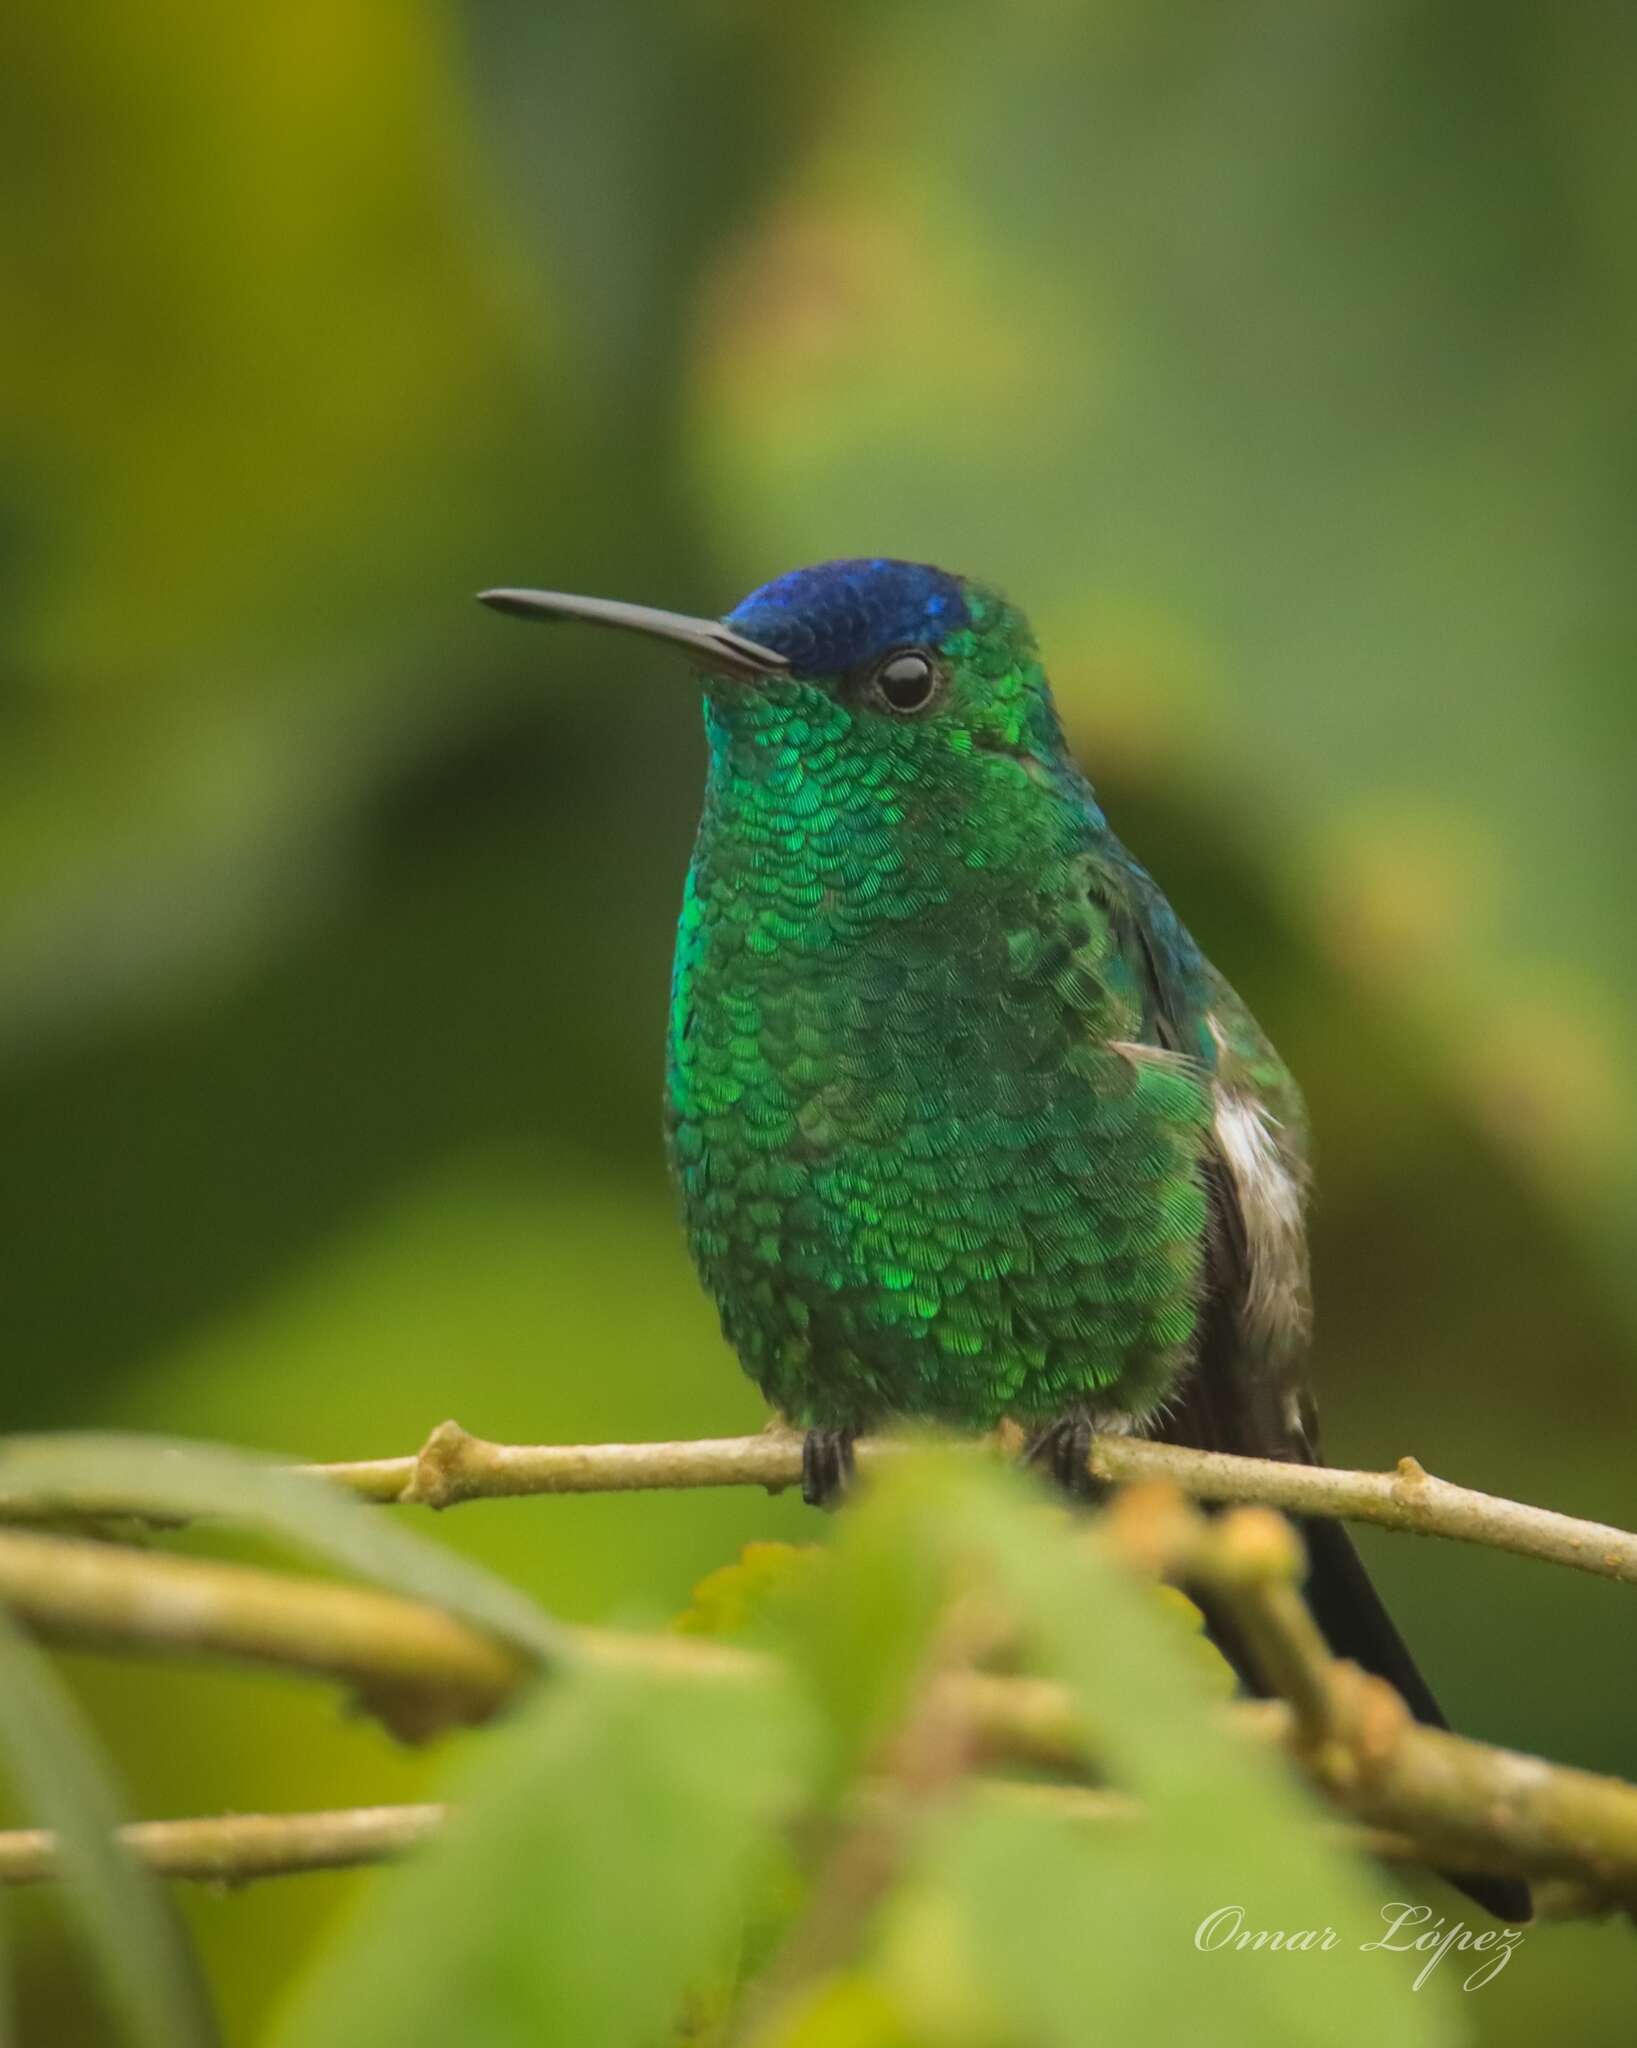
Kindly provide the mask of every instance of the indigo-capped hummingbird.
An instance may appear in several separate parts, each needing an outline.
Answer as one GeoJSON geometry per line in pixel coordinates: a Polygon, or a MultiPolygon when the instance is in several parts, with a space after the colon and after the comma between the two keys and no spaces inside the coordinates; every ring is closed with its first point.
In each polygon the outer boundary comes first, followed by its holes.
{"type": "MultiPolygon", "coordinates": [[[[1085,1487],[1090,1434],[1129,1430],[1203,1448],[1316,1463],[1319,1443],[1308,1377],[1307,1124],[1299,1089],[1245,1005],[1202,953],[1154,881],[1116,836],[1068,750],[1027,620],[991,587],[923,564],[860,558],[794,571],[756,590],[720,623],[580,596],[496,589],[483,602],[522,616],[612,625],[675,644],[703,676],[709,763],[704,809],[685,889],[674,967],[667,1061],[667,1138],[693,1256],[744,1367],[779,1413],[805,1429],[804,1493],[822,1501],[845,1483],[853,1434],[899,1417],[983,1430],[1011,1418],[1067,1485],[1085,1487]]],[[[1339,1521],[1304,1521],[1312,1609],[1335,1651],[1390,1679],[1423,1722],[1443,1719],[1339,1521]]],[[[1503,1918],[1528,1917],[1525,1886],[1475,1879],[1466,1888],[1503,1918]]],[[[1248,1683],[1257,1679],[1222,1615],[1212,1629],[1248,1683]]]]}

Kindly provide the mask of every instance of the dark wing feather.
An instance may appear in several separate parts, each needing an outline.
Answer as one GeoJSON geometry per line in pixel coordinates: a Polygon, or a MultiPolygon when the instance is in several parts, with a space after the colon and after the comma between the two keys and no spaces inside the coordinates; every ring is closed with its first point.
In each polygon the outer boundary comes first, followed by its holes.
{"type": "MultiPolygon", "coordinates": [[[[1208,1201],[1207,1290],[1194,1370],[1147,1432],[1173,1444],[1250,1456],[1320,1464],[1316,1411],[1306,1373],[1305,1342],[1273,1347],[1248,1311],[1256,1279],[1257,1240],[1248,1223],[1235,1173],[1219,1142],[1206,1159],[1205,1173],[1208,1201]]],[[[1373,1585],[1344,1524],[1328,1517],[1297,1517],[1307,1559],[1306,1597],[1332,1652],[1391,1682],[1418,1721],[1439,1728],[1449,1724],[1373,1585]]],[[[1254,1095],[1258,1070],[1279,1075],[1282,1111],[1299,1113],[1299,1098],[1254,1022],[1230,989],[1201,961],[1224,1011],[1241,1056],[1224,1049],[1236,1070],[1224,1081],[1254,1095]]],[[[1139,910],[1144,962],[1151,981],[1156,1042],[1170,1049],[1189,1042],[1163,967],[1164,950],[1156,945],[1139,910]]],[[[1496,1917],[1514,1924],[1532,1917],[1529,1888],[1517,1879],[1458,1876],[1449,1880],[1496,1917]]],[[[1268,1689],[1231,1616],[1207,1597],[1201,1602],[1210,1634],[1249,1690],[1264,1697],[1268,1689]]],[[[1299,1171],[1300,1132],[1290,1138],[1299,1171]]]]}
{"type": "MultiPolygon", "coordinates": [[[[1275,1401],[1249,1371],[1239,1316],[1248,1285],[1246,1233],[1229,1173],[1218,1159],[1207,1167],[1212,1236],[1207,1255],[1209,1293],[1196,1369],[1150,1433],[1159,1440],[1232,1454],[1309,1463],[1321,1463],[1311,1394],[1304,1386],[1294,1411],[1282,1387],[1275,1401]]],[[[1374,1588],[1344,1525],[1330,1517],[1297,1517],[1308,1560],[1307,1599],[1332,1650],[1393,1683],[1419,1722],[1442,1727],[1448,1725],[1429,1687],[1374,1588]]],[[[1247,1659],[1229,1655],[1243,1680],[1257,1693],[1266,1692],[1247,1659]]]]}

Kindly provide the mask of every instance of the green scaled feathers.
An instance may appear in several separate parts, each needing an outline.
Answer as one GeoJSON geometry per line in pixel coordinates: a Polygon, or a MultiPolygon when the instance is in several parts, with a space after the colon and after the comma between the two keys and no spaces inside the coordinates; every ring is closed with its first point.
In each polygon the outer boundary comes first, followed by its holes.
{"type": "MultiPolygon", "coordinates": [[[[926,621],[855,622],[844,668],[708,683],[709,787],[681,916],[669,1038],[668,1134],[694,1256],[744,1366],[785,1416],[804,1425],[864,1427],[897,1415],[986,1428],[1004,1416],[1042,1422],[1072,1410],[1140,1416],[1162,1401],[1191,1358],[1202,1306],[1212,1042],[1201,1021],[1184,1047],[1159,1044],[1141,895],[1153,887],[1114,838],[1067,753],[1026,621],[993,594],[968,584],[926,621]],[[885,695],[884,662],[909,648],[932,669],[926,706],[903,710],[885,695]]],[[[780,591],[794,624],[823,639],[826,574],[904,566],[839,564],[771,585],[729,619],[778,650],[780,591]]],[[[1209,970],[1176,927],[1167,970],[1206,993],[1209,970]]]]}

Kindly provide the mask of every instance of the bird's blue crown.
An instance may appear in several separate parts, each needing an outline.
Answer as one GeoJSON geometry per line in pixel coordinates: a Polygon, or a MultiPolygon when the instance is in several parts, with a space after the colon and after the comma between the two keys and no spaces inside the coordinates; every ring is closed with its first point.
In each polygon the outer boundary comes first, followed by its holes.
{"type": "Polygon", "coordinates": [[[838,560],[790,572],[750,593],[727,618],[727,624],[786,657],[797,675],[823,675],[850,669],[900,645],[933,645],[968,624],[968,611],[960,578],[930,566],[883,558],[838,560]]]}

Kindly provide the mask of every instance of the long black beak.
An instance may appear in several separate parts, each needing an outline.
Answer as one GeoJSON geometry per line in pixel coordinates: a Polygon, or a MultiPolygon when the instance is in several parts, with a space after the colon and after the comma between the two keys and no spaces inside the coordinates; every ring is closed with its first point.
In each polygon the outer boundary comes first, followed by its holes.
{"type": "Polygon", "coordinates": [[[717,620],[695,618],[634,604],[575,595],[519,589],[494,589],[479,593],[479,601],[500,612],[528,619],[570,620],[631,631],[681,646],[708,673],[751,680],[788,671],[787,658],[745,637],[717,620]]]}

